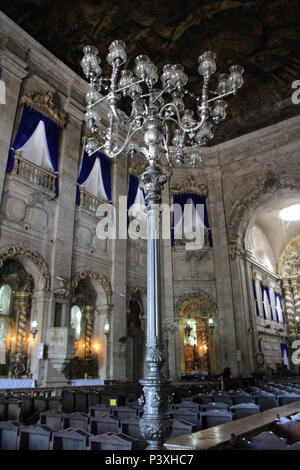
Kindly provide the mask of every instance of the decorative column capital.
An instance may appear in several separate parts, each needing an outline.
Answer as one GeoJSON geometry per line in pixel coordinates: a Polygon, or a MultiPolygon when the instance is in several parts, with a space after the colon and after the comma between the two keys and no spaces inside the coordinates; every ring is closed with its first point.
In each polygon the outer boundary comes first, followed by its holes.
{"type": "Polygon", "coordinates": [[[160,204],[162,198],[161,193],[163,189],[164,185],[167,180],[167,177],[160,170],[157,166],[153,165],[148,167],[145,171],[139,178],[140,185],[143,189],[145,194],[145,202],[147,209],[151,207],[152,204],[160,204]]]}

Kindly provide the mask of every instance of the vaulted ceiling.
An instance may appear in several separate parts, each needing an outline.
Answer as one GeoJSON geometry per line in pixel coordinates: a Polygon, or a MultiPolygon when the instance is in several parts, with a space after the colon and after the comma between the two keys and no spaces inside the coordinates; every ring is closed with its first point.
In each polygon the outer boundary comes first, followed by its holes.
{"type": "Polygon", "coordinates": [[[182,63],[188,73],[190,91],[200,95],[202,81],[197,72],[197,58],[203,51],[211,49],[217,53],[218,73],[227,72],[230,65],[239,64],[245,68],[245,84],[236,96],[229,98],[228,117],[217,129],[214,144],[221,142],[299,114],[300,106],[292,103],[292,82],[300,78],[300,0],[258,0],[254,1],[236,0],[103,0],[1,0],[2,11],[56,56],[81,75],[80,63],[83,45],[90,44],[97,46],[104,63],[109,44],[115,39],[123,39],[127,45],[128,60],[127,67],[132,68],[136,55],[145,54],[160,68],[167,63],[182,63]]]}

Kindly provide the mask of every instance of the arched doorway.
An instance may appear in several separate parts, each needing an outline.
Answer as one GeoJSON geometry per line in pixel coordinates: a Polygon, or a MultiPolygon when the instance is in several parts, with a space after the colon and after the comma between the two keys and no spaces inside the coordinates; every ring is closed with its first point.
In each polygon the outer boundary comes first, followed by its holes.
{"type": "Polygon", "coordinates": [[[30,323],[31,303],[32,294],[34,286],[33,278],[18,261],[7,259],[3,264],[0,270],[0,376],[7,376],[20,377],[29,373],[29,369],[30,363],[29,359],[31,346],[30,323]]]}
{"type": "Polygon", "coordinates": [[[215,342],[214,337],[215,315],[216,312],[215,307],[207,297],[200,294],[195,295],[191,294],[190,296],[187,295],[180,305],[178,313],[179,315],[179,332],[181,348],[181,375],[189,374],[194,370],[200,374],[207,375],[216,373],[215,342]]]}
{"type": "Polygon", "coordinates": [[[128,380],[133,382],[137,381],[143,377],[145,340],[144,323],[144,314],[143,305],[141,299],[141,292],[138,291],[131,295],[128,303],[127,320],[127,333],[126,356],[126,371],[128,380]]]}
{"type": "Polygon", "coordinates": [[[229,221],[228,231],[232,278],[240,275],[239,282],[233,283],[233,295],[235,299],[235,315],[236,323],[240,325],[236,330],[237,342],[241,351],[242,362],[241,371],[247,374],[267,368],[280,372],[284,367],[291,368],[291,363],[287,360],[287,356],[291,351],[289,345],[292,339],[293,321],[293,315],[288,315],[287,302],[292,298],[291,293],[293,286],[286,284],[278,268],[280,254],[289,239],[299,233],[300,229],[299,210],[296,219],[286,221],[282,216],[282,211],[300,202],[299,185],[293,175],[282,174],[277,170],[268,165],[269,169],[258,179],[256,183],[234,206],[229,221]],[[261,366],[261,355],[265,366],[261,366]]]}
{"type": "Polygon", "coordinates": [[[71,360],[67,367],[75,370],[70,370],[70,373],[74,376],[71,378],[83,378],[84,376],[93,377],[98,376],[98,362],[97,347],[95,341],[94,327],[95,323],[94,318],[95,305],[97,295],[93,287],[88,279],[81,279],[75,286],[71,300],[70,319],[70,325],[75,331],[74,335],[75,341],[75,356],[73,360],[71,360]]]}
{"type": "Polygon", "coordinates": [[[84,270],[77,273],[72,280],[71,289],[72,295],[70,309],[70,321],[75,327],[75,338],[76,354],[81,358],[88,357],[89,351],[94,359],[94,364],[98,366],[97,376],[104,380],[110,377],[111,353],[110,335],[106,336],[104,332],[104,326],[107,319],[111,322],[112,297],[112,291],[109,283],[107,279],[104,275],[92,271],[84,270]]]}

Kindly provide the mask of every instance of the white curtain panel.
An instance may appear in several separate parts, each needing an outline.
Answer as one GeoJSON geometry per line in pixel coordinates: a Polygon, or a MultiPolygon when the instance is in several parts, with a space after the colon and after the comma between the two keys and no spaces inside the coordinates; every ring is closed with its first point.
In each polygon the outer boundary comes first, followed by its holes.
{"type": "Polygon", "coordinates": [[[276,298],[276,307],[278,315],[278,320],[279,322],[283,322],[283,317],[281,305],[278,295],[276,298]]]}
{"type": "Polygon", "coordinates": [[[138,187],[135,199],[133,204],[129,209],[127,214],[131,217],[140,218],[141,216],[145,217],[146,211],[145,201],[144,197],[143,192],[140,187],[138,187]]]}
{"type": "Polygon", "coordinates": [[[93,195],[100,198],[108,200],[107,194],[106,193],[104,187],[101,168],[99,156],[95,160],[92,170],[89,175],[85,182],[80,185],[82,187],[88,192],[93,195]]]}
{"type": "Polygon", "coordinates": [[[40,167],[50,171],[54,171],[52,165],[49,153],[44,122],[40,121],[35,130],[31,136],[25,144],[18,150],[21,152],[21,156],[28,161],[35,164],[40,167]]]}
{"type": "Polygon", "coordinates": [[[174,233],[176,239],[176,234],[180,235],[183,229],[185,233],[194,233],[197,227],[203,226],[204,212],[204,208],[200,205],[196,205],[201,207],[196,207],[193,202],[192,199],[188,199],[183,212],[179,204],[174,204],[174,233]]]}

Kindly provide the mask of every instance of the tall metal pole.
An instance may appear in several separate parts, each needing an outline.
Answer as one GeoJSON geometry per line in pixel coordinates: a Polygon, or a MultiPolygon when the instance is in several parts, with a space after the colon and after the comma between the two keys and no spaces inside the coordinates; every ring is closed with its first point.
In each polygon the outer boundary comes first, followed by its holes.
{"type": "Polygon", "coordinates": [[[145,378],[140,381],[143,386],[145,399],[144,410],[144,414],[140,422],[140,430],[148,444],[147,450],[158,450],[163,448],[163,443],[170,434],[172,430],[172,425],[168,416],[166,416],[168,404],[167,386],[169,383],[163,375],[161,369],[163,363],[163,359],[161,339],[161,323],[159,285],[160,247],[160,211],[161,193],[165,182],[167,178],[159,169],[154,162],[151,162],[147,169],[140,177],[140,182],[144,189],[145,197],[145,202],[147,209],[147,331],[146,354],[145,361],[148,366],[148,372],[145,378]]]}

